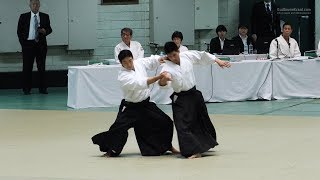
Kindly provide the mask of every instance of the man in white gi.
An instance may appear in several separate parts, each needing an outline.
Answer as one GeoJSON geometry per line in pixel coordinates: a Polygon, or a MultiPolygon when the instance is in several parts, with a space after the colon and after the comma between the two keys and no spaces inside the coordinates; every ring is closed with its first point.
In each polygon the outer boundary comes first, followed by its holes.
{"type": "Polygon", "coordinates": [[[164,73],[151,77],[147,77],[147,70],[151,70],[157,68],[163,60],[163,58],[159,56],[152,56],[148,58],[143,58],[134,60],[130,50],[122,50],[119,54],[118,58],[123,66],[119,72],[118,78],[124,97],[120,105],[118,114],[116,120],[110,128],[109,131],[100,133],[92,137],[93,143],[99,145],[100,151],[105,152],[108,157],[114,157],[119,155],[127,141],[128,133],[128,129],[133,127],[142,156],[158,156],[163,154],[168,151],[172,151],[174,153],[179,153],[176,149],[172,147],[173,125],[171,118],[162,111],[152,102],[150,102],[150,92],[149,85],[164,77],[164,73]]]}
{"type": "Polygon", "coordinates": [[[175,42],[178,47],[180,52],[188,51],[188,48],[187,47],[182,45],[183,35],[180,31],[176,31],[172,34],[172,38],[171,38],[173,42],[175,42]]]}
{"type": "Polygon", "coordinates": [[[135,60],[139,58],[143,58],[144,56],[144,50],[140,43],[136,41],[132,41],[132,37],[133,33],[132,29],[128,28],[124,28],[121,30],[121,34],[122,42],[119,43],[114,49],[114,54],[116,62],[119,62],[118,56],[121,50],[122,50],[126,49],[131,51],[133,56],[134,61],[135,60]]]}
{"type": "Polygon", "coordinates": [[[282,34],[271,42],[269,50],[269,55],[271,59],[280,58],[280,59],[285,58],[292,58],[301,56],[301,53],[299,49],[299,46],[295,39],[291,38],[290,36],[293,30],[291,24],[287,23],[286,22],[283,26],[283,30],[282,34]]]}
{"type": "Polygon", "coordinates": [[[167,55],[166,59],[168,60],[163,66],[162,73],[165,73],[164,78],[160,79],[159,84],[161,86],[165,86],[169,85],[173,88],[174,92],[171,96],[172,101],[173,117],[178,136],[181,155],[190,159],[201,157],[201,153],[205,152],[217,145],[215,129],[209,117],[205,103],[201,92],[196,89],[195,85],[196,83],[193,68],[193,64],[211,64],[216,62],[221,67],[230,67],[230,63],[228,62],[217,59],[214,55],[204,52],[196,51],[188,51],[181,53],[179,52],[178,48],[174,42],[167,42],[164,47],[164,50],[167,55]]]}

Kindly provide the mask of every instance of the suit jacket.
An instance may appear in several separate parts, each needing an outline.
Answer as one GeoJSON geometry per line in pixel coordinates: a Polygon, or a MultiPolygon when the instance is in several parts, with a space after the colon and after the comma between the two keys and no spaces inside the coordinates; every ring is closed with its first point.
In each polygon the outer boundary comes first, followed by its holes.
{"type": "MultiPolygon", "coordinates": [[[[242,40],[240,36],[238,35],[232,38],[232,40],[236,41],[239,45],[240,49],[240,53],[244,52],[244,45],[242,40]]],[[[248,35],[247,42],[248,47],[251,43],[252,44],[254,49],[255,49],[255,42],[254,44],[253,39],[252,37],[248,35]]]]}
{"type": "Polygon", "coordinates": [[[274,3],[272,1],[271,6],[272,12],[270,15],[267,11],[263,0],[262,2],[256,3],[253,8],[252,13],[251,20],[252,30],[252,34],[257,34],[258,38],[260,36],[264,37],[268,36],[269,37],[274,37],[274,38],[280,35],[281,33],[280,21],[280,17],[277,13],[277,10],[278,6],[274,3]]]}
{"type": "MultiPolygon", "coordinates": [[[[223,50],[222,51],[219,37],[214,37],[216,38],[212,38],[210,42],[210,53],[212,54],[214,53],[221,54],[223,50]]],[[[228,40],[226,37],[224,44],[226,44],[228,40]]]]}
{"type": "MultiPolygon", "coordinates": [[[[30,22],[31,16],[31,12],[26,12],[28,13],[21,14],[19,20],[17,29],[17,33],[21,46],[24,46],[28,38],[29,34],[30,22]]],[[[46,34],[44,35],[40,33],[39,34],[39,44],[47,46],[47,42],[46,37],[48,35],[52,32],[52,27],[51,29],[49,15],[41,12],[39,12],[40,22],[40,28],[44,28],[46,30],[46,34]]]]}

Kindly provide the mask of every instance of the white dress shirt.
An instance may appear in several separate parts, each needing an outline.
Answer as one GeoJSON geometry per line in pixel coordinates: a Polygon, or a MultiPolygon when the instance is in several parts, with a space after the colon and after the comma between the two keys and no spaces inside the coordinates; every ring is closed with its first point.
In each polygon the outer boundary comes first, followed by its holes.
{"type": "Polygon", "coordinates": [[[242,41],[244,46],[248,45],[247,42],[248,36],[247,35],[244,37],[243,38],[240,34],[239,37],[240,37],[242,41]]]}
{"type": "Polygon", "coordinates": [[[31,11],[30,25],[29,30],[28,40],[34,40],[35,38],[35,33],[37,29],[34,27],[35,22],[35,18],[34,15],[36,15],[38,22],[40,28],[40,21],[39,12],[36,14],[35,14],[31,11]]]}
{"type": "Polygon", "coordinates": [[[160,72],[166,71],[171,75],[172,81],[169,81],[168,86],[171,86],[175,92],[180,93],[178,92],[190,90],[192,88],[196,85],[196,82],[194,73],[193,68],[193,64],[211,64],[215,62],[216,57],[213,55],[209,53],[202,51],[196,51],[192,50],[190,51],[186,51],[182,53],[180,53],[180,65],[178,65],[170,61],[166,61],[163,65],[162,71],[160,72]]]}
{"type": "Polygon", "coordinates": [[[123,41],[117,45],[114,49],[114,54],[116,62],[119,62],[118,56],[121,50],[130,50],[132,53],[134,61],[135,60],[139,58],[143,58],[144,56],[144,50],[140,43],[136,41],[130,41],[130,47],[128,47],[123,41]]]}
{"type": "Polygon", "coordinates": [[[159,66],[160,64],[159,60],[160,56],[154,55],[151,56],[147,58],[140,58],[133,61],[134,65],[134,70],[128,70],[123,67],[121,67],[121,68],[118,75],[118,81],[120,82],[120,86],[122,90],[124,95],[124,99],[129,102],[140,102],[146,99],[150,96],[150,91],[149,87],[147,83],[148,76],[147,74],[147,70],[152,70],[159,66]]]}
{"type": "Polygon", "coordinates": [[[268,6],[266,5],[269,5],[269,10],[272,11],[272,9],[271,2],[265,3],[267,2],[264,2],[266,10],[267,11],[268,6]]]}
{"type": "Polygon", "coordinates": [[[221,50],[223,50],[225,38],[224,40],[221,40],[219,37],[220,42],[221,50]]]}
{"type": "Polygon", "coordinates": [[[301,56],[301,52],[300,52],[298,44],[294,38],[289,37],[289,45],[287,42],[283,37],[281,34],[280,36],[273,40],[272,41],[270,45],[269,52],[270,59],[271,58],[290,58],[297,57],[301,56]],[[278,43],[276,42],[278,41],[278,43]],[[277,38],[277,41],[276,40],[277,38]]]}
{"type": "Polygon", "coordinates": [[[187,47],[180,44],[180,45],[179,49],[180,53],[186,51],[188,51],[188,48],[187,47]]]}

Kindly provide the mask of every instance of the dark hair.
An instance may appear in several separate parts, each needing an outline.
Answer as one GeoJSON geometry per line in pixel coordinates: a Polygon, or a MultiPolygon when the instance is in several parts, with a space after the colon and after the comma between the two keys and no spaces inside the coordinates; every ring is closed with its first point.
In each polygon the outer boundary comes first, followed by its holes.
{"type": "Polygon", "coordinates": [[[291,23],[287,22],[286,21],[283,25],[283,29],[286,25],[288,25],[292,28],[290,29],[293,29],[291,23]]]}
{"type": "Polygon", "coordinates": [[[216,30],[216,34],[218,34],[218,32],[223,31],[227,32],[227,30],[225,26],[224,25],[220,25],[218,26],[217,26],[216,30]]]}
{"type": "Polygon", "coordinates": [[[131,28],[126,27],[122,29],[121,30],[121,35],[125,32],[129,32],[132,37],[133,32],[131,28]]]}
{"type": "Polygon", "coordinates": [[[183,38],[183,34],[179,31],[175,31],[172,35],[171,39],[173,40],[175,38],[180,38],[182,42],[183,38]]]}
{"type": "Polygon", "coordinates": [[[172,41],[168,41],[170,42],[166,42],[164,46],[164,50],[166,54],[168,54],[175,51],[178,52],[179,50],[179,49],[176,44],[172,41]]]}
{"type": "Polygon", "coordinates": [[[132,52],[129,50],[121,50],[118,56],[118,58],[121,64],[122,62],[126,57],[130,57],[133,58],[132,52]]]}
{"type": "Polygon", "coordinates": [[[249,27],[245,24],[239,24],[238,29],[243,28],[249,29],[247,28],[249,27]]]}

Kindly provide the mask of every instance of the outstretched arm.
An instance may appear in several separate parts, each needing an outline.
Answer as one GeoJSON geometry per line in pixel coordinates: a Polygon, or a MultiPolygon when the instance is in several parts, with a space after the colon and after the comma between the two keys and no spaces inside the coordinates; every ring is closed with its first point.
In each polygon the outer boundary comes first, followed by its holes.
{"type": "Polygon", "coordinates": [[[215,61],[220,67],[224,68],[225,67],[229,68],[232,65],[227,61],[223,61],[219,59],[214,55],[211,54],[203,51],[189,51],[185,53],[185,54],[192,63],[197,64],[213,64],[215,61]]]}
{"type": "Polygon", "coordinates": [[[231,66],[230,62],[221,60],[217,58],[214,60],[221,68],[227,67],[227,68],[231,67],[231,66]]]}

